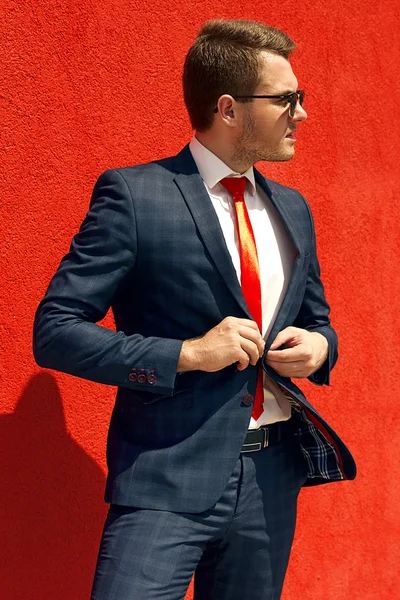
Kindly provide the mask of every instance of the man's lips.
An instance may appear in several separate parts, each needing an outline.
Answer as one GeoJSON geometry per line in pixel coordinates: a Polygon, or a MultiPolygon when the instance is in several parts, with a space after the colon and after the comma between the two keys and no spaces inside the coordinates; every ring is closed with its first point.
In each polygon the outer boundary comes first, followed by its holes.
{"type": "Polygon", "coordinates": [[[289,132],[285,137],[291,139],[296,139],[295,136],[296,130],[293,130],[289,132]]]}

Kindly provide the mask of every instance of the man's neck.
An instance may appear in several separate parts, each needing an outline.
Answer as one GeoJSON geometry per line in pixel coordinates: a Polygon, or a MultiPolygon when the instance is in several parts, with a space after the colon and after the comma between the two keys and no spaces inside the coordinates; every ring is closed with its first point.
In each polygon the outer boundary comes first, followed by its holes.
{"type": "Polygon", "coordinates": [[[251,163],[245,164],[244,163],[235,161],[232,156],[232,149],[215,137],[208,134],[208,132],[200,132],[196,131],[195,136],[199,142],[223,162],[236,173],[244,174],[252,165],[251,163]]]}

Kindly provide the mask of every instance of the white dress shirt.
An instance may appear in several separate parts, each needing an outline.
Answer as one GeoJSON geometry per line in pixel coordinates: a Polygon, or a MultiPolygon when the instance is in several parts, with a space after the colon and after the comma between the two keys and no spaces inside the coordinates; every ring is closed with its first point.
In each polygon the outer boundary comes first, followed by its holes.
{"type": "MultiPolygon", "coordinates": [[[[296,251],[281,220],[267,195],[255,182],[253,167],[241,174],[234,172],[215,155],[201,144],[194,135],[190,143],[190,150],[215,210],[239,281],[241,274],[239,246],[234,203],[231,195],[225,187],[219,183],[224,177],[246,177],[247,181],[244,196],[255,238],[259,262],[262,303],[262,336],[267,339],[279,310],[286,291],[296,256],[296,251]]],[[[251,418],[249,429],[272,423],[289,419],[291,415],[290,404],[276,384],[264,372],[264,395],[263,412],[257,421],[251,418]]]]}

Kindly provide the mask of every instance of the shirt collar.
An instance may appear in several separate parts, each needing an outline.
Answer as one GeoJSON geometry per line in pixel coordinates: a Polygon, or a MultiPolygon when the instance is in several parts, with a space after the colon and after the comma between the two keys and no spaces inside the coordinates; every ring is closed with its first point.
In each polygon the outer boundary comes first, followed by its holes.
{"type": "Polygon", "coordinates": [[[241,174],[233,171],[221,160],[203,145],[199,142],[197,138],[193,136],[189,146],[192,155],[200,174],[200,175],[210,190],[212,190],[223,178],[232,176],[235,177],[246,177],[250,184],[249,189],[252,196],[256,193],[254,170],[252,166],[244,173],[241,174]]]}

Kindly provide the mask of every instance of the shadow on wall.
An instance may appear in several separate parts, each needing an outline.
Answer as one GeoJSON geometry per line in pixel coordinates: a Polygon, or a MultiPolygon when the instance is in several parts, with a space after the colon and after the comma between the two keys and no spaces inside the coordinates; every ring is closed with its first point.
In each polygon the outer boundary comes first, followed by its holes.
{"type": "Polygon", "coordinates": [[[33,377],[27,385],[13,414],[0,416],[0,475],[1,479],[0,530],[0,587],[2,600],[87,600],[90,596],[91,585],[106,507],[102,502],[105,480],[104,472],[67,433],[61,397],[54,377],[46,372],[33,377]]]}

